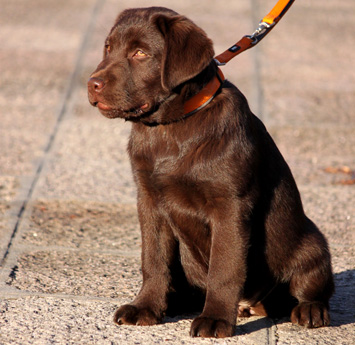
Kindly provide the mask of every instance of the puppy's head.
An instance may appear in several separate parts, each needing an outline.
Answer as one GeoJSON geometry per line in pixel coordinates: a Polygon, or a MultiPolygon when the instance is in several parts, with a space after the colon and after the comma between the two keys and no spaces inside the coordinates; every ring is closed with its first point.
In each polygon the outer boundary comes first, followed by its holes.
{"type": "Polygon", "coordinates": [[[212,44],[204,32],[191,21],[171,10],[159,7],[130,9],[123,12],[119,15],[114,26],[106,39],[103,59],[93,73],[88,83],[88,90],[89,100],[92,105],[97,106],[103,115],[110,118],[120,117],[130,120],[137,120],[148,117],[163,103],[172,95],[175,88],[200,73],[211,61],[214,55],[212,44]]]}

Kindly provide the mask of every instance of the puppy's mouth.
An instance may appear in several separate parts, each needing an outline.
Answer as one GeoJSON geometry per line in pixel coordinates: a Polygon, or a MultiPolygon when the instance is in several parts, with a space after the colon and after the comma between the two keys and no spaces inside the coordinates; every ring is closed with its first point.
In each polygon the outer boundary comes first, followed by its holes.
{"type": "Polygon", "coordinates": [[[101,102],[96,102],[96,105],[94,102],[94,106],[98,107],[99,109],[100,110],[105,111],[109,111],[114,110],[111,107],[101,102]]]}
{"type": "Polygon", "coordinates": [[[147,103],[144,104],[138,107],[131,108],[126,110],[118,108],[114,108],[102,102],[98,101],[99,102],[93,102],[92,105],[98,108],[102,114],[106,117],[111,118],[115,118],[120,117],[127,118],[138,117],[144,115],[145,113],[149,108],[149,104],[147,103]]]}

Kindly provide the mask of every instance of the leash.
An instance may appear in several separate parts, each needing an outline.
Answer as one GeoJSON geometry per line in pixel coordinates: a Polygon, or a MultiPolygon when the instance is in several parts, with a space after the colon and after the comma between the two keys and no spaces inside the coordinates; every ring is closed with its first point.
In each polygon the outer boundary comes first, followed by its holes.
{"type": "Polygon", "coordinates": [[[254,46],[260,42],[276,25],[291,6],[295,0],[279,0],[277,3],[267,16],[264,17],[259,24],[258,28],[250,35],[246,35],[235,44],[227,50],[214,58],[218,66],[223,66],[233,58],[238,55],[242,52],[254,46]]]}
{"type": "MultiPolygon", "coordinates": [[[[243,37],[231,47],[221,54],[220,54],[213,59],[217,64],[217,66],[223,66],[236,56],[259,43],[276,25],[291,6],[295,0],[279,0],[267,16],[265,16],[260,22],[258,27],[251,35],[247,35],[243,37]]],[[[217,74],[200,92],[185,103],[184,110],[184,115],[189,116],[201,109],[212,101],[221,88],[225,79],[222,71],[218,68],[217,74]]]]}

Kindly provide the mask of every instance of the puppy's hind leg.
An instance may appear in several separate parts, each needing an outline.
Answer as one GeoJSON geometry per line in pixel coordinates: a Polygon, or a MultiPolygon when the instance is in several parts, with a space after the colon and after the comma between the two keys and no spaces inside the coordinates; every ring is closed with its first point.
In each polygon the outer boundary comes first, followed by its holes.
{"type": "Polygon", "coordinates": [[[302,247],[298,252],[297,263],[297,267],[292,276],[290,283],[290,292],[299,302],[297,306],[292,309],[291,316],[291,322],[309,328],[314,328],[330,325],[329,306],[329,300],[334,290],[334,287],[330,256],[327,244],[321,233],[318,230],[309,235],[302,247]]]}

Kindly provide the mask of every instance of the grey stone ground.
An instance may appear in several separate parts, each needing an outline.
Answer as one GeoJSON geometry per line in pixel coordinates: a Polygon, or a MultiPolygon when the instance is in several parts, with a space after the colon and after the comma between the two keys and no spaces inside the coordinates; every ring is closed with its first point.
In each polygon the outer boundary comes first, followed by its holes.
{"type": "Polygon", "coordinates": [[[215,43],[216,53],[222,52],[243,35],[251,32],[259,21],[272,7],[277,0],[212,1],[76,0],[0,0],[0,110],[0,344],[313,344],[355,344],[355,213],[354,200],[355,138],[355,39],[355,2],[351,0],[338,1],[320,0],[297,2],[275,30],[256,48],[233,60],[222,70],[248,97],[252,109],[263,119],[290,165],[300,188],[306,211],[328,237],[332,254],[337,291],[331,302],[332,326],[324,329],[307,330],[291,325],[287,319],[250,318],[240,320],[236,336],[228,340],[192,339],[187,335],[193,314],[166,320],[162,325],[139,328],[113,325],[112,316],[116,306],[131,300],[140,287],[140,238],[135,206],[135,192],[125,149],[130,126],[122,121],[105,119],[87,103],[86,80],[100,59],[103,41],[117,13],[126,7],[164,5],[187,15],[206,30],[215,43]]]}

